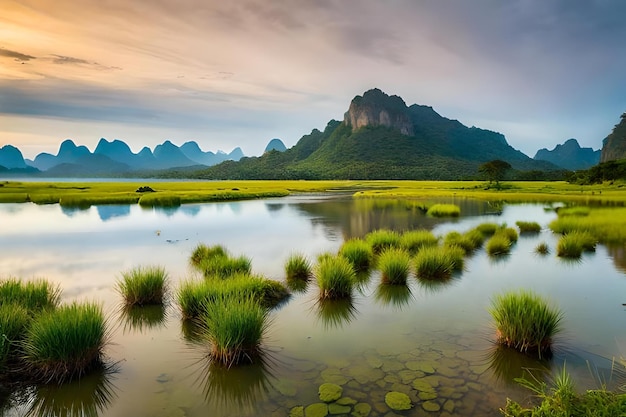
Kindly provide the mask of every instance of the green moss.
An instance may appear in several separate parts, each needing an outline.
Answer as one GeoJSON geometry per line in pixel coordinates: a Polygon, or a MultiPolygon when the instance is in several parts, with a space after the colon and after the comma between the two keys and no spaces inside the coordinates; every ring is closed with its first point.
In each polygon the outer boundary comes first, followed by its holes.
{"type": "Polygon", "coordinates": [[[306,417],[324,417],[328,415],[328,405],[325,403],[315,403],[306,407],[304,411],[306,417]]]}
{"type": "Polygon", "coordinates": [[[318,392],[320,400],[326,402],[326,403],[331,402],[338,400],[341,396],[343,392],[343,388],[337,384],[329,383],[325,383],[320,386],[318,392]]]}
{"type": "Polygon", "coordinates": [[[368,417],[372,410],[372,406],[366,403],[359,403],[354,406],[354,408],[352,414],[353,417],[368,417]]]}
{"type": "Polygon", "coordinates": [[[413,405],[410,399],[406,394],[399,392],[390,392],[386,394],[385,398],[385,402],[392,410],[397,411],[407,410],[412,409],[413,405]]]}
{"type": "Polygon", "coordinates": [[[440,410],[441,408],[439,404],[433,401],[426,401],[422,403],[422,408],[426,411],[432,412],[436,412],[440,410]]]}
{"type": "Polygon", "coordinates": [[[332,403],[328,405],[329,414],[334,415],[342,414],[346,414],[350,413],[351,409],[351,407],[350,406],[342,405],[336,403],[332,403]]]}
{"type": "Polygon", "coordinates": [[[304,417],[304,407],[302,406],[296,406],[291,409],[289,413],[289,417],[304,417]]]}

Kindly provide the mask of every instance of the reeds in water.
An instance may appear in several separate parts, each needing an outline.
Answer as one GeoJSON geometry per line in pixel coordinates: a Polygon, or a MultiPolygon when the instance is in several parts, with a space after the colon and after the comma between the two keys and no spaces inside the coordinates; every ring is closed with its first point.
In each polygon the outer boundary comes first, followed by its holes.
{"type": "Polygon", "coordinates": [[[581,256],[584,251],[591,252],[595,251],[597,240],[591,233],[580,231],[573,231],[562,236],[557,243],[557,254],[559,257],[572,258],[577,258],[581,256]]]}
{"type": "Polygon", "coordinates": [[[382,282],[386,284],[399,285],[405,285],[411,269],[411,258],[409,253],[402,249],[388,249],[379,254],[378,264],[378,268],[381,272],[382,276],[382,282]]]}
{"type": "Polygon", "coordinates": [[[350,262],[343,256],[338,255],[336,256],[327,256],[319,260],[314,272],[320,290],[319,299],[333,299],[348,298],[352,296],[352,291],[355,284],[356,274],[350,262]]]}
{"type": "Polygon", "coordinates": [[[460,207],[454,204],[435,204],[429,208],[427,212],[427,215],[435,217],[458,217],[460,214],[460,207]]]}
{"type": "Polygon", "coordinates": [[[538,222],[528,221],[517,221],[516,224],[517,225],[519,229],[521,234],[536,234],[540,232],[541,231],[541,227],[538,222]]]}
{"type": "Polygon", "coordinates": [[[372,248],[375,254],[380,254],[384,249],[399,247],[400,245],[400,234],[394,231],[386,229],[379,229],[369,233],[365,236],[365,240],[372,248]]]}
{"type": "Polygon", "coordinates": [[[0,305],[7,304],[18,304],[27,310],[32,315],[36,314],[44,310],[50,310],[55,308],[59,303],[61,293],[60,288],[43,279],[29,281],[25,281],[15,278],[10,278],[0,282],[0,305]]]}
{"type": "Polygon", "coordinates": [[[418,252],[414,258],[416,274],[418,278],[429,279],[446,279],[450,277],[455,270],[463,269],[463,258],[465,254],[464,250],[456,246],[444,246],[442,247],[430,247],[424,248],[418,252]]]}
{"type": "Polygon", "coordinates": [[[359,239],[350,239],[343,243],[339,250],[339,254],[347,259],[352,265],[356,272],[361,272],[369,270],[374,261],[374,253],[372,247],[366,241],[359,239]]]}
{"type": "Polygon", "coordinates": [[[421,230],[413,230],[407,231],[402,234],[400,238],[400,246],[406,250],[413,254],[417,253],[421,248],[425,247],[438,246],[439,240],[430,230],[421,230]]]}
{"type": "Polygon", "coordinates": [[[312,274],[312,267],[310,261],[303,254],[299,253],[292,253],[288,258],[285,264],[285,272],[287,281],[300,280],[308,280],[312,274]]]}
{"type": "Polygon", "coordinates": [[[124,272],[122,272],[122,279],[117,282],[117,291],[124,297],[124,303],[128,306],[161,305],[164,303],[164,297],[167,291],[167,279],[168,275],[164,268],[160,266],[140,266],[124,272]]]}

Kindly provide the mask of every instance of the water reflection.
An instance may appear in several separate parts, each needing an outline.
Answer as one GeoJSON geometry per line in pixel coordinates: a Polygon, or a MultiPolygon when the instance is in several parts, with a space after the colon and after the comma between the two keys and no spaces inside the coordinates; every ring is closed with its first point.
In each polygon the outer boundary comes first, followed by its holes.
{"type": "Polygon", "coordinates": [[[181,320],[181,333],[184,340],[191,344],[196,345],[200,345],[205,343],[206,341],[204,329],[202,325],[198,320],[191,319],[181,320]]]}
{"type": "Polygon", "coordinates": [[[434,294],[438,293],[442,291],[447,287],[451,286],[455,284],[459,281],[461,275],[457,271],[448,277],[436,279],[427,279],[417,275],[417,281],[420,288],[425,292],[430,294],[434,294]]]}
{"type": "Polygon", "coordinates": [[[303,279],[299,278],[287,277],[286,284],[289,290],[295,293],[304,293],[307,291],[310,279],[303,279]]]}
{"type": "Polygon", "coordinates": [[[621,271],[626,273],[626,246],[620,245],[612,245],[607,247],[608,252],[613,261],[614,265],[621,271]]]}
{"type": "Polygon", "coordinates": [[[121,305],[119,311],[119,318],[120,322],[123,326],[124,333],[131,331],[142,333],[147,330],[159,328],[164,326],[167,317],[165,307],[162,305],[136,306],[131,306],[121,305]]]}
{"type": "Polygon", "coordinates": [[[205,358],[200,362],[201,367],[197,382],[201,387],[207,403],[223,411],[225,415],[239,415],[247,411],[253,411],[260,402],[264,400],[267,394],[273,387],[271,381],[274,377],[271,371],[271,360],[266,356],[259,362],[242,366],[224,367],[205,358]]]}
{"type": "Polygon", "coordinates": [[[540,381],[544,381],[551,375],[551,366],[552,362],[546,358],[539,359],[519,352],[514,349],[498,344],[494,344],[487,353],[487,359],[489,364],[489,368],[497,380],[509,385],[517,385],[516,378],[531,377],[540,381]]]}
{"type": "Polygon", "coordinates": [[[414,297],[410,289],[407,285],[393,285],[381,283],[377,287],[374,295],[377,302],[385,306],[389,306],[393,307],[397,310],[400,311],[410,303],[414,298],[414,297]]]}
{"type": "Polygon", "coordinates": [[[98,417],[106,409],[117,396],[117,390],[112,381],[112,375],[118,371],[114,368],[101,367],[88,375],[76,381],[60,385],[50,384],[37,387],[30,401],[30,406],[25,416],[42,417],[98,417]]]}
{"type": "Polygon", "coordinates": [[[60,208],[62,213],[66,216],[70,218],[76,217],[77,215],[81,214],[85,214],[89,212],[90,207],[68,206],[70,207],[61,205],[60,208]]]}
{"type": "Polygon", "coordinates": [[[328,299],[323,300],[318,300],[315,305],[316,315],[318,319],[322,322],[325,329],[340,328],[350,323],[356,316],[358,312],[352,299],[340,299],[336,300],[328,299]]]}
{"type": "Polygon", "coordinates": [[[119,218],[129,216],[131,211],[131,205],[100,205],[96,207],[100,219],[104,222],[115,218],[119,218]]]}

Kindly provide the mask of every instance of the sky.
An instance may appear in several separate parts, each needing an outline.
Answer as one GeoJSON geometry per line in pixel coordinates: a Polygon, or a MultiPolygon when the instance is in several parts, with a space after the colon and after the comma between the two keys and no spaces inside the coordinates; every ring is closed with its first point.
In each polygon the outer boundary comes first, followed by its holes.
{"type": "Polygon", "coordinates": [[[439,114],[466,124],[503,133],[510,145],[532,157],[539,148],[552,148],[570,138],[576,138],[582,146],[598,149],[626,109],[626,24],[626,2],[622,0],[247,0],[0,0],[0,145],[13,144],[29,159],[42,151],[54,153],[66,137],[93,150],[100,138],[125,140],[134,152],[169,140],[178,145],[194,139],[204,151],[230,151],[239,145],[247,156],[260,155],[271,138],[280,138],[289,148],[314,128],[322,130],[330,119],[342,120],[352,98],[374,87],[403,98],[407,104],[431,105],[439,114]]]}

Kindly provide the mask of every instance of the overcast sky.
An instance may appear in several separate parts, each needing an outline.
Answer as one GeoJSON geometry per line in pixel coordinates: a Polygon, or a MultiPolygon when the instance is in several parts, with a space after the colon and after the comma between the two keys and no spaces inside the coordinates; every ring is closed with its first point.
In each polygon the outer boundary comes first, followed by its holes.
{"type": "Polygon", "coordinates": [[[278,137],[289,147],[314,128],[323,129],[330,119],[342,119],[352,98],[375,86],[408,102],[433,106],[440,115],[504,134],[511,145],[532,157],[539,148],[550,148],[574,136],[584,146],[598,149],[626,108],[626,0],[423,0],[19,0],[0,0],[0,146],[13,143],[30,159],[41,151],[56,152],[61,141],[69,137],[93,150],[100,137],[125,140],[136,153],[145,145],[151,148],[167,139],[179,145],[193,139],[205,150],[228,152],[239,145],[246,155],[260,155],[271,138],[278,137]]]}

